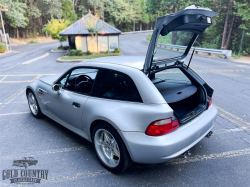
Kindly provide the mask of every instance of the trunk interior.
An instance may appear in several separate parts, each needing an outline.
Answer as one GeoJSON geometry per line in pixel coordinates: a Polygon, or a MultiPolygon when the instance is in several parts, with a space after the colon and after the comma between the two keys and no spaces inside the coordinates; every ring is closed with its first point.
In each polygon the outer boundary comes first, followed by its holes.
{"type": "Polygon", "coordinates": [[[165,100],[174,111],[176,116],[178,119],[180,123],[185,123],[198,115],[202,112],[203,112],[206,107],[205,104],[205,94],[202,88],[202,86],[195,82],[188,79],[184,81],[178,81],[171,79],[167,79],[163,80],[162,78],[155,78],[151,80],[162,95],[163,96],[165,100]]]}

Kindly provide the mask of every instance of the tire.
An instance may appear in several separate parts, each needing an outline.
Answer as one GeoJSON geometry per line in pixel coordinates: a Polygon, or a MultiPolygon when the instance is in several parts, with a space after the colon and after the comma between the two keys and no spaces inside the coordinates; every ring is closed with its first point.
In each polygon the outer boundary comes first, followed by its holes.
{"type": "Polygon", "coordinates": [[[43,117],[43,115],[40,108],[34,93],[33,92],[29,90],[27,94],[27,98],[29,107],[32,115],[36,118],[38,118],[38,119],[43,117]]]}
{"type": "Polygon", "coordinates": [[[92,138],[94,145],[95,150],[98,157],[103,166],[108,170],[114,173],[119,173],[123,171],[129,167],[132,163],[132,161],[125,145],[123,141],[117,131],[107,123],[99,123],[94,129],[92,133],[92,138]],[[107,137],[109,137],[109,141],[107,141],[107,137]]]}

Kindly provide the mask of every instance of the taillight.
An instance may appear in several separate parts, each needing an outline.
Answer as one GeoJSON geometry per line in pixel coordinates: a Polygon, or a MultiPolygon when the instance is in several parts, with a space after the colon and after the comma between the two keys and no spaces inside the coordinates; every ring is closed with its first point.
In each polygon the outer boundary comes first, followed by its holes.
{"type": "Polygon", "coordinates": [[[212,102],[212,95],[209,102],[208,108],[211,106],[212,102]]]}
{"type": "Polygon", "coordinates": [[[172,121],[172,118],[168,118],[166,119],[158,120],[151,123],[150,124],[146,130],[145,134],[152,136],[160,136],[171,132],[177,129],[178,129],[179,125],[179,121],[178,120],[172,121]]]}

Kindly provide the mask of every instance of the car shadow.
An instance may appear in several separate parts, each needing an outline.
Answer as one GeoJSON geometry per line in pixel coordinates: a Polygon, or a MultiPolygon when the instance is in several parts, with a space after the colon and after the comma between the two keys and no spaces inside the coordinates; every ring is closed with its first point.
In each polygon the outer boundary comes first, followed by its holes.
{"type": "MultiPolygon", "coordinates": [[[[159,173],[166,173],[167,173],[168,177],[175,176],[175,175],[180,173],[181,172],[185,169],[186,173],[189,169],[190,165],[186,163],[184,164],[175,164],[170,161],[160,164],[143,164],[133,163],[133,165],[126,170],[121,173],[117,174],[115,174],[109,173],[111,174],[117,178],[123,178],[125,179],[130,178],[136,176],[146,177],[150,176],[154,178],[157,180],[159,176],[163,175],[159,173]],[[160,174],[158,176],[157,173],[158,173],[160,174]]],[[[87,153],[85,154],[91,154],[91,158],[89,159],[93,159],[94,163],[101,165],[95,152],[95,150],[92,143],[78,135],[66,128],[49,118],[45,116],[42,120],[45,121],[46,124],[51,127],[55,130],[67,137],[77,145],[80,146],[84,146],[87,153]]],[[[199,148],[204,143],[200,142],[190,150],[194,150],[196,153],[195,149],[199,148]]],[[[183,156],[180,156],[176,158],[183,158],[183,156]]],[[[104,167],[103,169],[105,171],[106,171],[104,167]]],[[[191,157],[195,155],[195,154],[191,156],[191,157]]],[[[193,164],[195,163],[190,163],[193,164]]]]}

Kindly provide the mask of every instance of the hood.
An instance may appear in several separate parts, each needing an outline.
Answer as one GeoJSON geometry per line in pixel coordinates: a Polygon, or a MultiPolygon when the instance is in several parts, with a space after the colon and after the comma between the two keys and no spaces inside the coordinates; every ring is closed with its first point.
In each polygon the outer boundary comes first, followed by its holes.
{"type": "MultiPolygon", "coordinates": [[[[198,36],[202,34],[208,27],[212,25],[212,18],[219,14],[211,10],[211,9],[199,7],[192,5],[183,10],[176,13],[165,16],[159,17],[156,21],[154,30],[151,38],[146,57],[143,69],[144,73],[148,75],[152,69],[152,65],[154,65],[158,63],[163,64],[167,64],[169,61],[174,62],[184,60],[198,36]],[[186,32],[191,33],[190,38],[186,46],[182,46],[184,50],[183,54],[179,56],[175,56],[169,55],[168,57],[158,58],[154,59],[155,51],[156,46],[157,48],[157,43],[159,38],[167,35],[174,32],[186,32]]],[[[164,54],[164,51],[160,52],[164,54]]]]}
{"type": "Polygon", "coordinates": [[[60,74],[55,74],[57,75],[45,76],[47,77],[43,77],[39,80],[41,81],[52,86],[54,82],[55,81],[62,75],[60,74]]]}

